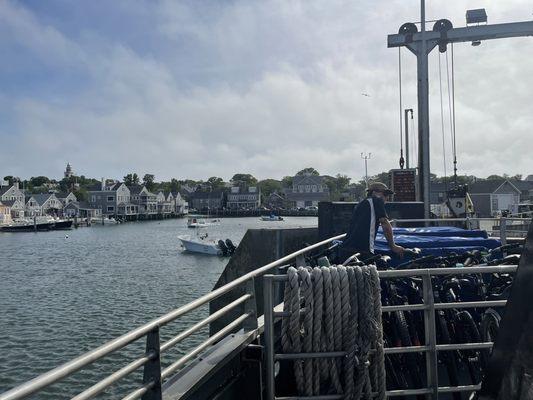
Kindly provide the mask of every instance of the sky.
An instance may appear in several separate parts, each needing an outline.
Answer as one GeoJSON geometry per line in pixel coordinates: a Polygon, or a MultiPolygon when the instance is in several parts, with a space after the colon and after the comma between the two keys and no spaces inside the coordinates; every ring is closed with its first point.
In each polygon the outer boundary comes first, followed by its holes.
{"type": "MultiPolygon", "coordinates": [[[[193,0],[189,1],[163,0],[30,0],[24,1],[0,0],[0,175],[61,177],[67,161],[78,175],[120,179],[129,172],[155,174],[156,180],[219,177],[229,180],[234,173],[251,173],[259,179],[284,177],[311,165],[324,175],[344,174],[358,180],[365,174],[361,152],[372,154],[368,162],[369,175],[397,167],[400,149],[400,111],[398,73],[398,49],[387,49],[387,35],[396,33],[402,23],[420,21],[419,0],[193,0]]],[[[486,41],[476,48],[467,43],[454,45],[455,96],[458,173],[483,177],[493,174],[532,174],[533,126],[533,37],[486,41]]],[[[451,74],[451,57],[434,50],[429,57],[430,87],[431,171],[439,175],[452,172],[447,71],[451,74]],[[443,115],[441,119],[440,83],[442,81],[443,115]]],[[[456,27],[465,26],[465,9],[486,7],[489,23],[533,20],[533,3],[529,0],[427,0],[426,20],[449,18],[456,27]]],[[[415,108],[415,122],[410,128],[416,129],[416,58],[405,49],[402,53],[402,108],[415,108]]]]}

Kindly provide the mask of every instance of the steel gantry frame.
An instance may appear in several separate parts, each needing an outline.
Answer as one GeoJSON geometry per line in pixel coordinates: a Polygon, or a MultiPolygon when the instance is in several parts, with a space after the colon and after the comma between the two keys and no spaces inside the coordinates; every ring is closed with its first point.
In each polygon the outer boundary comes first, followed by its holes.
{"type": "Polygon", "coordinates": [[[426,30],[425,7],[425,0],[421,0],[421,29],[420,33],[414,23],[407,23],[402,25],[398,34],[388,35],[387,47],[407,47],[417,58],[417,86],[418,108],[418,138],[419,142],[418,151],[419,185],[421,199],[424,203],[425,218],[429,218],[430,208],[430,157],[429,96],[428,65],[428,56],[438,44],[440,52],[445,52],[448,44],[453,43],[467,42],[516,37],[533,36],[533,21],[482,25],[454,28],[449,20],[443,19],[437,21],[430,32],[426,30]]]}

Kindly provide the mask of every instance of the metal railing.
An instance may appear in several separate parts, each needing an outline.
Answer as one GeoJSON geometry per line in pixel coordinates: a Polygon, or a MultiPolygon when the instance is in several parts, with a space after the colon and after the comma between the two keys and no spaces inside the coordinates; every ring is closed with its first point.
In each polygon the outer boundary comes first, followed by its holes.
{"type": "MultiPolygon", "coordinates": [[[[432,400],[438,400],[438,393],[469,392],[480,390],[480,385],[446,386],[438,387],[438,352],[442,351],[487,349],[493,346],[493,342],[443,344],[437,344],[436,333],[435,311],[442,309],[480,308],[487,307],[502,307],[506,305],[506,300],[480,301],[444,303],[434,303],[432,277],[440,275],[460,275],[486,273],[511,273],[516,271],[517,265],[503,265],[501,266],[481,266],[461,268],[437,268],[378,271],[380,279],[387,279],[411,277],[422,277],[423,304],[413,304],[386,306],[382,307],[382,313],[398,311],[424,311],[424,323],[425,345],[419,346],[384,348],[384,354],[398,354],[416,352],[422,352],[426,354],[426,365],[427,387],[418,389],[392,390],[386,391],[387,397],[427,394],[432,400]]],[[[275,362],[279,360],[313,358],[345,357],[347,352],[300,353],[284,354],[275,352],[274,324],[277,319],[287,317],[286,313],[276,310],[281,308],[282,304],[274,305],[272,300],[274,284],[287,281],[287,275],[269,275],[264,275],[264,330],[266,365],[266,400],[294,400],[308,398],[304,396],[288,397],[275,397],[275,362]]],[[[344,395],[328,395],[326,396],[314,396],[313,399],[343,399],[344,395]]]]}
{"type": "Polygon", "coordinates": [[[257,326],[256,303],[254,289],[254,279],[327,244],[334,240],[343,238],[345,233],[311,245],[252,271],[213,291],[109,342],[0,395],[0,400],[15,400],[25,398],[44,389],[89,366],[95,362],[141,339],[146,337],[146,353],[108,376],[74,397],[77,400],[91,399],[122,379],[143,367],[143,382],[141,387],[127,395],[123,400],[143,399],[160,400],[162,382],[181,369],[197,356],[214,344],[242,327],[253,338],[261,333],[257,326]],[[160,344],[160,328],[235,289],[245,284],[246,293],[204,319],[181,332],[166,342],[160,344]],[[244,312],[214,335],[209,337],[165,369],[161,370],[161,354],[170,349],[205,326],[238,307],[244,307],[244,312]]]}
{"type": "MultiPolygon", "coordinates": [[[[141,398],[157,400],[161,399],[161,383],[178,371],[211,346],[240,328],[250,333],[248,340],[252,340],[262,333],[263,328],[258,326],[254,288],[254,280],[294,260],[301,262],[305,254],[322,247],[335,240],[344,238],[347,234],[341,234],[306,247],[256,269],[205,295],[141,326],[103,345],[53,369],[0,395],[0,400],[13,400],[25,398],[63,380],[64,379],[119,350],[145,337],[146,343],[145,354],[107,376],[73,398],[77,400],[89,399],[94,397],[139,369],[143,368],[143,379],[142,386],[123,398],[129,400],[141,398]],[[160,345],[160,329],[172,322],[243,285],[245,286],[245,294],[160,345]],[[202,328],[232,311],[239,307],[244,308],[244,312],[214,335],[209,337],[166,368],[161,371],[161,354],[169,350],[190,336],[198,333],[202,328]]],[[[400,220],[396,222],[411,222],[416,221],[424,222],[428,220],[400,220]]],[[[473,271],[470,267],[469,274],[473,271]]]]}

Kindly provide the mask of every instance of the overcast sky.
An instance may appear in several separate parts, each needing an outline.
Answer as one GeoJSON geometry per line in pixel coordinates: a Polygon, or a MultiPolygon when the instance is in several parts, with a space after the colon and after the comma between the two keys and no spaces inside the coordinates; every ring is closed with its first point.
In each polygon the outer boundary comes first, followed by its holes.
{"type": "MultiPolygon", "coordinates": [[[[93,177],[122,178],[127,172],[154,173],[157,179],[184,178],[205,179],[213,175],[228,179],[236,172],[251,173],[259,178],[288,176],[309,165],[323,174],[343,173],[359,180],[365,171],[360,152],[370,152],[369,174],[398,167],[399,150],[398,50],[386,48],[387,34],[396,33],[401,23],[419,20],[419,0],[304,0],[254,1],[50,0],[16,1],[0,0],[0,175],[60,177],[68,160],[77,174],[93,177]]],[[[486,176],[493,173],[532,174],[533,126],[533,37],[482,42],[477,48],[467,44],[455,45],[457,144],[459,173],[486,176]]],[[[466,8],[486,7],[490,24],[533,19],[533,3],[529,0],[427,1],[427,19],[449,18],[456,26],[464,26],[466,8]]],[[[444,174],[438,70],[439,52],[430,53],[431,130],[432,172],[444,174]]],[[[402,50],[404,107],[416,106],[415,57],[402,50]]],[[[443,79],[447,172],[452,168],[448,110],[447,83],[443,79]]],[[[446,55],[441,55],[442,74],[446,73],[446,55]]]]}

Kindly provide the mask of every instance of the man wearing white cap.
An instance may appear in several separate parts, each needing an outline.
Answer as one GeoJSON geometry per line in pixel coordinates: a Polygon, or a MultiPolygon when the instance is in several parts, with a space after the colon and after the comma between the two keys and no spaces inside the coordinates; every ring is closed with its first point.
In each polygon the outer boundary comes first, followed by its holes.
{"type": "Polygon", "coordinates": [[[380,182],[375,182],[370,184],[367,190],[367,198],[359,203],[354,210],[347,235],[340,248],[340,262],[342,262],[353,254],[357,253],[361,254],[360,259],[363,260],[374,254],[374,242],[379,225],[381,224],[385,236],[392,252],[401,257],[403,256],[404,248],[395,244],[393,234],[392,227],[389,221],[384,205],[387,197],[393,193],[386,185],[380,182]]]}

